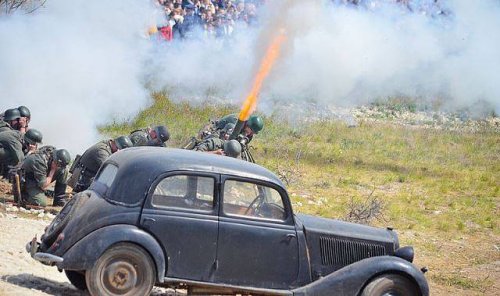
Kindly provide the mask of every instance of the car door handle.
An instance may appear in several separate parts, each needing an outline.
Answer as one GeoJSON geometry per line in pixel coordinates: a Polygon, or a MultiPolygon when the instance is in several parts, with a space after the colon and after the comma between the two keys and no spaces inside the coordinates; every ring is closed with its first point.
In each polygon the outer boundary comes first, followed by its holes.
{"type": "Polygon", "coordinates": [[[292,238],[296,238],[296,235],[294,234],[287,234],[286,237],[288,240],[291,240],[292,238]]]}
{"type": "Polygon", "coordinates": [[[144,224],[148,222],[155,222],[157,221],[153,218],[145,217],[147,218],[143,218],[143,222],[144,224]]]}

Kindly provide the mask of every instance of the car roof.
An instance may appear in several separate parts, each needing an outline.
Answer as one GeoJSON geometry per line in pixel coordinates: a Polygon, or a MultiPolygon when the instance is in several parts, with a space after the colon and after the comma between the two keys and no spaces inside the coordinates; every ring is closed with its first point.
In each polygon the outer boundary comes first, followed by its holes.
{"type": "Polygon", "coordinates": [[[143,146],[145,147],[134,147],[121,150],[109,157],[105,163],[115,163],[119,168],[115,180],[110,188],[109,197],[122,200],[127,199],[125,196],[133,194],[136,198],[141,198],[145,196],[151,184],[159,175],[170,172],[179,171],[185,171],[200,172],[222,174],[254,179],[272,183],[281,187],[285,187],[278,177],[273,173],[267,169],[259,165],[238,159],[202,152],[180,149],[143,146]]]}

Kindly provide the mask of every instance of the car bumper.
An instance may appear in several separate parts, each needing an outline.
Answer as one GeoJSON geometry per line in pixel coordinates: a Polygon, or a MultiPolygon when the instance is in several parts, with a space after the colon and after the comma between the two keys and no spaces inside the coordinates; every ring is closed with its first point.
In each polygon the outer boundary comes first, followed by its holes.
{"type": "Polygon", "coordinates": [[[63,262],[63,258],[49,253],[39,252],[40,243],[37,241],[37,237],[35,236],[31,241],[26,244],[26,250],[30,255],[32,258],[44,264],[52,266],[63,262]]]}

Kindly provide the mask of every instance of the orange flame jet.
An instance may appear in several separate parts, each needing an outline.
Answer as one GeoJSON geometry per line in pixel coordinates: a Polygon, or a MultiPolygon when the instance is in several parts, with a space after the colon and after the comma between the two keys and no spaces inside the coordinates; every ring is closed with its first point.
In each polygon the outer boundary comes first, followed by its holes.
{"type": "Polygon", "coordinates": [[[246,121],[256,108],[258,99],[258,95],[262,87],[263,82],[268,75],[272,67],[279,55],[281,46],[285,39],[284,30],[274,38],[272,42],[268,48],[266,53],[261,63],[253,84],[252,88],[245,101],[240,112],[239,117],[239,121],[246,121]]]}

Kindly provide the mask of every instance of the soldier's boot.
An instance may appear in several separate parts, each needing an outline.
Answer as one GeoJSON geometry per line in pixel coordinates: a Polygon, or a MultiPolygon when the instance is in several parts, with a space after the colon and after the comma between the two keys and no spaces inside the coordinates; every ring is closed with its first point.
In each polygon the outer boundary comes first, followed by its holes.
{"type": "Polygon", "coordinates": [[[66,195],[60,195],[58,196],[54,196],[53,202],[52,206],[63,207],[68,201],[66,195]]]}

